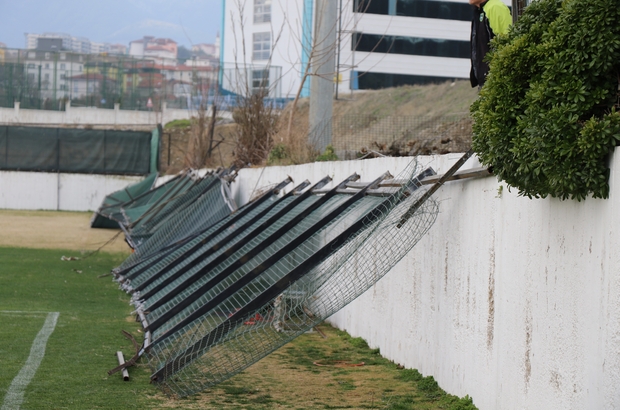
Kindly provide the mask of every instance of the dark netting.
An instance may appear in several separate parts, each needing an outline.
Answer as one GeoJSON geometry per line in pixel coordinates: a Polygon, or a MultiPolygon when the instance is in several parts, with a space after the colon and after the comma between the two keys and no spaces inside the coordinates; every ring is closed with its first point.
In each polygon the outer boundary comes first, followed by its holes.
{"type": "Polygon", "coordinates": [[[239,220],[218,235],[203,239],[195,248],[190,248],[184,253],[169,261],[164,265],[160,264],[137,275],[131,275],[131,288],[134,292],[134,301],[145,300],[141,303],[145,310],[154,309],[177,295],[189,286],[198,283],[204,275],[205,271],[224,268],[237,257],[245,253],[259,244],[285,222],[297,216],[315,202],[315,198],[297,196],[297,189],[279,199],[259,202],[239,220]]]}
{"type": "Polygon", "coordinates": [[[111,213],[119,210],[122,205],[129,203],[152,189],[157,179],[158,173],[152,173],[143,180],[134,184],[128,186],[121,190],[115,192],[106,196],[98,210],[96,211],[91,219],[91,228],[119,228],[118,222],[108,218],[111,213]]]}
{"type": "Polygon", "coordinates": [[[204,180],[205,184],[197,185],[193,191],[199,191],[199,196],[187,195],[180,198],[170,212],[163,218],[157,218],[150,232],[143,230],[142,234],[132,235],[132,242],[137,243],[133,257],[139,259],[159,251],[171,244],[182,240],[210,226],[229,215],[236,207],[231,197],[228,187],[228,182],[219,176],[214,176],[204,180]]]}
{"type": "Polygon", "coordinates": [[[7,136],[7,127],[3,126],[0,126],[0,169],[4,169],[6,168],[7,160],[7,152],[8,154],[7,145],[8,141],[7,136]]]}
{"type": "Polygon", "coordinates": [[[123,204],[109,207],[101,211],[105,216],[116,221],[127,230],[136,221],[140,219],[145,213],[150,212],[159,205],[183,193],[195,183],[195,177],[192,172],[183,171],[183,172],[159,186],[135,198],[131,201],[123,204]]]}
{"type": "Polygon", "coordinates": [[[7,127],[7,138],[8,136],[6,169],[12,170],[35,171],[59,171],[58,154],[58,146],[57,129],[49,128],[15,127],[7,127]]]}
{"type": "Polygon", "coordinates": [[[121,272],[118,272],[118,278],[126,290],[137,291],[133,294],[135,300],[139,299],[139,290],[149,286],[149,292],[155,288],[164,286],[175,278],[182,275],[203,261],[204,255],[214,252],[213,246],[223,250],[225,244],[233,244],[238,240],[244,237],[251,231],[250,227],[260,225],[265,216],[270,217],[283,206],[290,197],[306,186],[307,182],[300,185],[282,198],[277,198],[278,192],[292,181],[288,179],[261,195],[261,197],[243,207],[216,224],[196,234],[190,239],[176,246],[170,247],[121,272]]]}
{"type": "Polygon", "coordinates": [[[145,353],[155,381],[168,393],[184,396],[216,384],[232,376],[336,312],[375,283],[411,249],[435,221],[438,205],[426,196],[422,201],[419,180],[423,176],[415,163],[398,178],[381,187],[387,174],[369,184],[354,184],[355,175],[329,191],[314,187],[301,194],[289,196],[257,211],[263,214],[256,222],[249,219],[242,229],[233,228],[225,235],[205,237],[203,247],[194,241],[185,251],[190,262],[186,265],[183,251],[164,263],[165,256],[153,259],[145,265],[135,265],[126,272],[127,288],[136,291],[135,302],[147,331],[145,353]]]}
{"type": "MultiPolygon", "coordinates": [[[[233,170],[229,169],[207,174],[204,178],[196,178],[189,183],[182,184],[182,180],[176,183],[177,188],[171,187],[169,196],[161,198],[142,213],[140,217],[125,225],[126,238],[135,251],[115,271],[120,271],[141,262],[162,250],[173,243],[184,240],[209,227],[230,214],[236,207],[229,191],[229,184],[234,178],[233,170]]],[[[131,210],[121,209],[121,213],[127,218],[131,210]]]]}
{"type": "Polygon", "coordinates": [[[105,154],[105,145],[104,130],[58,129],[59,149],[59,164],[61,164],[64,171],[71,170],[71,172],[92,173],[106,173],[105,154]]]}
{"type": "Polygon", "coordinates": [[[11,170],[84,173],[121,174],[146,174],[150,172],[152,149],[152,134],[148,132],[118,131],[110,130],[90,130],[8,126],[4,128],[0,139],[3,143],[0,150],[3,155],[0,161],[0,169],[11,170]]]}
{"type": "Polygon", "coordinates": [[[126,173],[147,174],[150,170],[151,144],[151,133],[147,132],[115,131],[113,130],[105,130],[105,155],[104,159],[107,173],[126,173]]]}

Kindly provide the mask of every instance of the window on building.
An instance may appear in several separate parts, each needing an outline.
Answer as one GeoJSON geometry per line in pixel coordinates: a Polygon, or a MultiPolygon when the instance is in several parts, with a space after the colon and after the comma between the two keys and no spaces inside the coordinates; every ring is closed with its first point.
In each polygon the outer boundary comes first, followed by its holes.
{"type": "Polygon", "coordinates": [[[60,79],[65,79],[66,77],[66,75],[65,74],[61,74],[60,77],[60,79]]]}
{"type": "Polygon", "coordinates": [[[393,36],[387,36],[371,34],[357,33],[353,33],[352,50],[357,51],[392,54],[414,55],[440,57],[463,58],[470,58],[470,45],[468,41],[421,38],[415,37],[393,36]]]}
{"type": "Polygon", "coordinates": [[[271,22],[271,0],[254,0],[254,23],[267,23],[271,22]]]}
{"type": "Polygon", "coordinates": [[[79,65],[78,68],[78,72],[81,72],[82,70],[82,65],[79,65]]]}
{"type": "Polygon", "coordinates": [[[29,73],[28,76],[28,82],[32,83],[33,81],[34,83],[35,78],[35,74],[33,73],[29,73]]]}
{"type": "Polygon", "coordinates": [[[66,53],[60,53],[60,59],[62,60],[66,60],[66,53]]]}
{"type": "Polygon", "coordinates": [[[64,84],[60,84],[60,90],[62,91],[66,91],[67,89],[66,85],[64,84]]]}
{"type": "Polygon", "coordinates": [[[464,21],[470,21],[472,17],[472,8],[467,2],[459,2],[435,0],[393,0],[395,4],[395,8],[390,8],[388,0],[354,0],[353,4],[354,12],[370,14],[389,15],[394,15],[409,17],[429,18],[464,21]]]}
{"type": "Polygon", "coordinates": [[[262,69],[260,70],[252,70],[252,94],[267,94],[269,86],[269,69],[262,69]]]}
{"type": "Polygon", "coordinates": [[[28,69],[33,69],[35,68],[35,64],[33,63],[29,63],[27,66],[28,69]]]}
{"type": "Polygon", "coordinates": [[[50,59],[51,55],[51,53],[47,52],[45,54],[45,59],[48,60],[50,59]]]}
{"type": "Polygon", "coordinates": [[[34,52],[29,52],[28,54],[28,58],[30,59],[34,59],[36,57],[36,53],[34,52]]]}
{"type": "Polygon", "coordinates": [[[354,6],[354,12],[373,14],[382,14],[386,15],[389,14],[389,1],[385,0],[354,0],[353,4],[354,6]]]}
{"type": "Polygon", "coordinates": [[[365,72],[363,73],[352,72],[352,82],[357,83],[355,87],[352,86],[353,89],[379,89],[402,86],[405,85],[417,85],[434,83],[438,84],[453,80],[452,78],[429,76],[406,75],[402,74],[382,73],[365,72]]]}
{"type": "Polygon", "coordinates": [[[60,69],[63,70],[67,69],[66,68],[66,64],[65,63],[61,63],[60,65],[60,69]]]}
{"type": "Polygon", "coordinates": [[[270,32],[264,32],[260,33],[253,33],[253,60],[268,60],[270,56],[271,42],[271,37],[270,32]]]}
{"type": "Polygon", "coordinates": [[[50,68],[50,64],[48,63],[45,64],[45,69],[49,69],[50,68]]]}
{"type": "Polygon", "coordinates": [[[49,81],[50,76],[49,73],[45,73],[47,74],[44,74],[44,80],[49,81]]]}

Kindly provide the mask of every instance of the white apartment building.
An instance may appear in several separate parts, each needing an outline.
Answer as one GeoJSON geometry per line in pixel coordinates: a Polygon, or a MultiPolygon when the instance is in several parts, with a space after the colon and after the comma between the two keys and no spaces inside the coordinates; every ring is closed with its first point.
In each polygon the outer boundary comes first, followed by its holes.
{"type": "Polygon", "coordinates": [[[109,43],[95,43],[84,37],[75,37],[65,33],[55,33],[50,32],[42,34],[25,33],[26,41],[26,49],[37,49],[37,43],[39,38],[56,38],[62,40],[62,48],[65,50],[86,54],[107,52],[110,45],[109,43]]]}
{"type": "Polygon", "coordinates": [[[63,98],[71,99],[73,91],[70,87],[72,82],[71,78],[84,72],[84,63],[82,55],[61,52],[59,53],[53,53],[33,50],[29,50],[26,55],[25,64],[26,74],[28,83],[34,89],[40,90],[41,98],[55,100],[63,98]]]}
{"type": "MultiPolygon", "coordinates": [[[[337,63],[333,73],[340,94],[353,90],[375,89],[410,84],[419,84],[469,78],[470,64],[470,28],[473,11],[467,0],[342,0],[335,27],[339,41],[334,45],[337,63]]],[[[221,65],[225,67],[235,64],[245,64],[254,71],[269,65],[282,67],[281,88],[283,97],[293,98],[300,86],[304,71],[312,52],[312,37],[317,18],[315,11],[316,0],[223,0],[221,65]]],[[[309,84],[305,84],[300,95],[308,96],[309,84]]],[[[510,6],[510,0],[503,1],[510,6]]]]}

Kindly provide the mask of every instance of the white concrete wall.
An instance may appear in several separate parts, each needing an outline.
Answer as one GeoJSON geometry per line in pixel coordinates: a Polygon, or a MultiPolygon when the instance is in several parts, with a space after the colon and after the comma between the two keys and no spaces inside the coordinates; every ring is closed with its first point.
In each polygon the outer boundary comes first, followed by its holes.
{"type": "Polygon", "coordinates": [[[44,210],[93,211],[99,208],[105,196],[143,179],[139,176],[129,176],[107,175],[30,172],[0,171],[0,209],[44,210]]]}
{"type": "MultiPolygon", "coordinates": [[[[114,109],[104,109],[92,107],[67,107],[67,111],[52,111],[42,110],[20,109],[18,102],[14,108],[0,108],[0,125],[47,125],[51,126],[66,125],[96,125],[119,126],[150,126],[155,127],[157,123],[165,123],[178,119],[188,119],[197,113],[190,110],[172,109],[164,109],[163,114],[159,112],[137,111],[114,109]]],[[[230,113],[220,111],[219,116],[230,117],[230,113]]]]}
{"type": "MultiPolygon", "coordinates": [[[[606,200],[562,201],[550,198],[530,200],[510,192],[493,177],[447,183],[436,195],[441,204],[437,222],[412,251],[383,279],[357,300],[330,319],[333,324],[367,340],[372,348],[379,347],[383,355],[410,368],[417,368],[425,375],[433,375],[444,390],[460,396],[469,394],[481,410],[510,409],[620,409],[620,228],[620,155],[617,151],[612,159],[610,198],[606,200]]],[[[407,163],[405,158],[385,158],[373,160],[310,164],[292,167],[241,170],[235,189],[241,204],[253,189],[280,181],[290,174],[297,184],[308,177],[313,183],[328,173],[338,181],[356,171],[367,181],[388,170],[395,174],[407,163]]],[[[444,172],[457,155],[427,158],[439,172],[444,172]]]]}

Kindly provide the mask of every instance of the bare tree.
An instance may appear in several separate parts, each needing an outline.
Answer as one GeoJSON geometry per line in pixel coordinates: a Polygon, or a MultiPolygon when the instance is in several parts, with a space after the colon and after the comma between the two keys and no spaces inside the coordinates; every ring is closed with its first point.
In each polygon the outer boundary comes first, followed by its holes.
{"type": "Polygon", "coordinates": [[[275,33],[272,26],[270,36],[273,40],[270,45],[269,57],[263,66],[257,67],[247,63],[248,59],[245,34],[245,16],[246,0],[234,0],[234,8],[238,14],[231,12],[231,17],[232,30],[235,41],[234,57],[235,85],[237,92],[237,105],[233,112],[233,119],[237,125],[235,136],[235,148],[234,155],[239,166],[250,164],[256,165],[262,163],[266,160],[273,145],[273,135],[276,133],[279,113],[275,106],[267,101],[275,82],[270,81],[272,52],[281,38],[283,26],[275,33]],[[240,52],[236,49],[238,44],[241,48],[240,52]]]}

